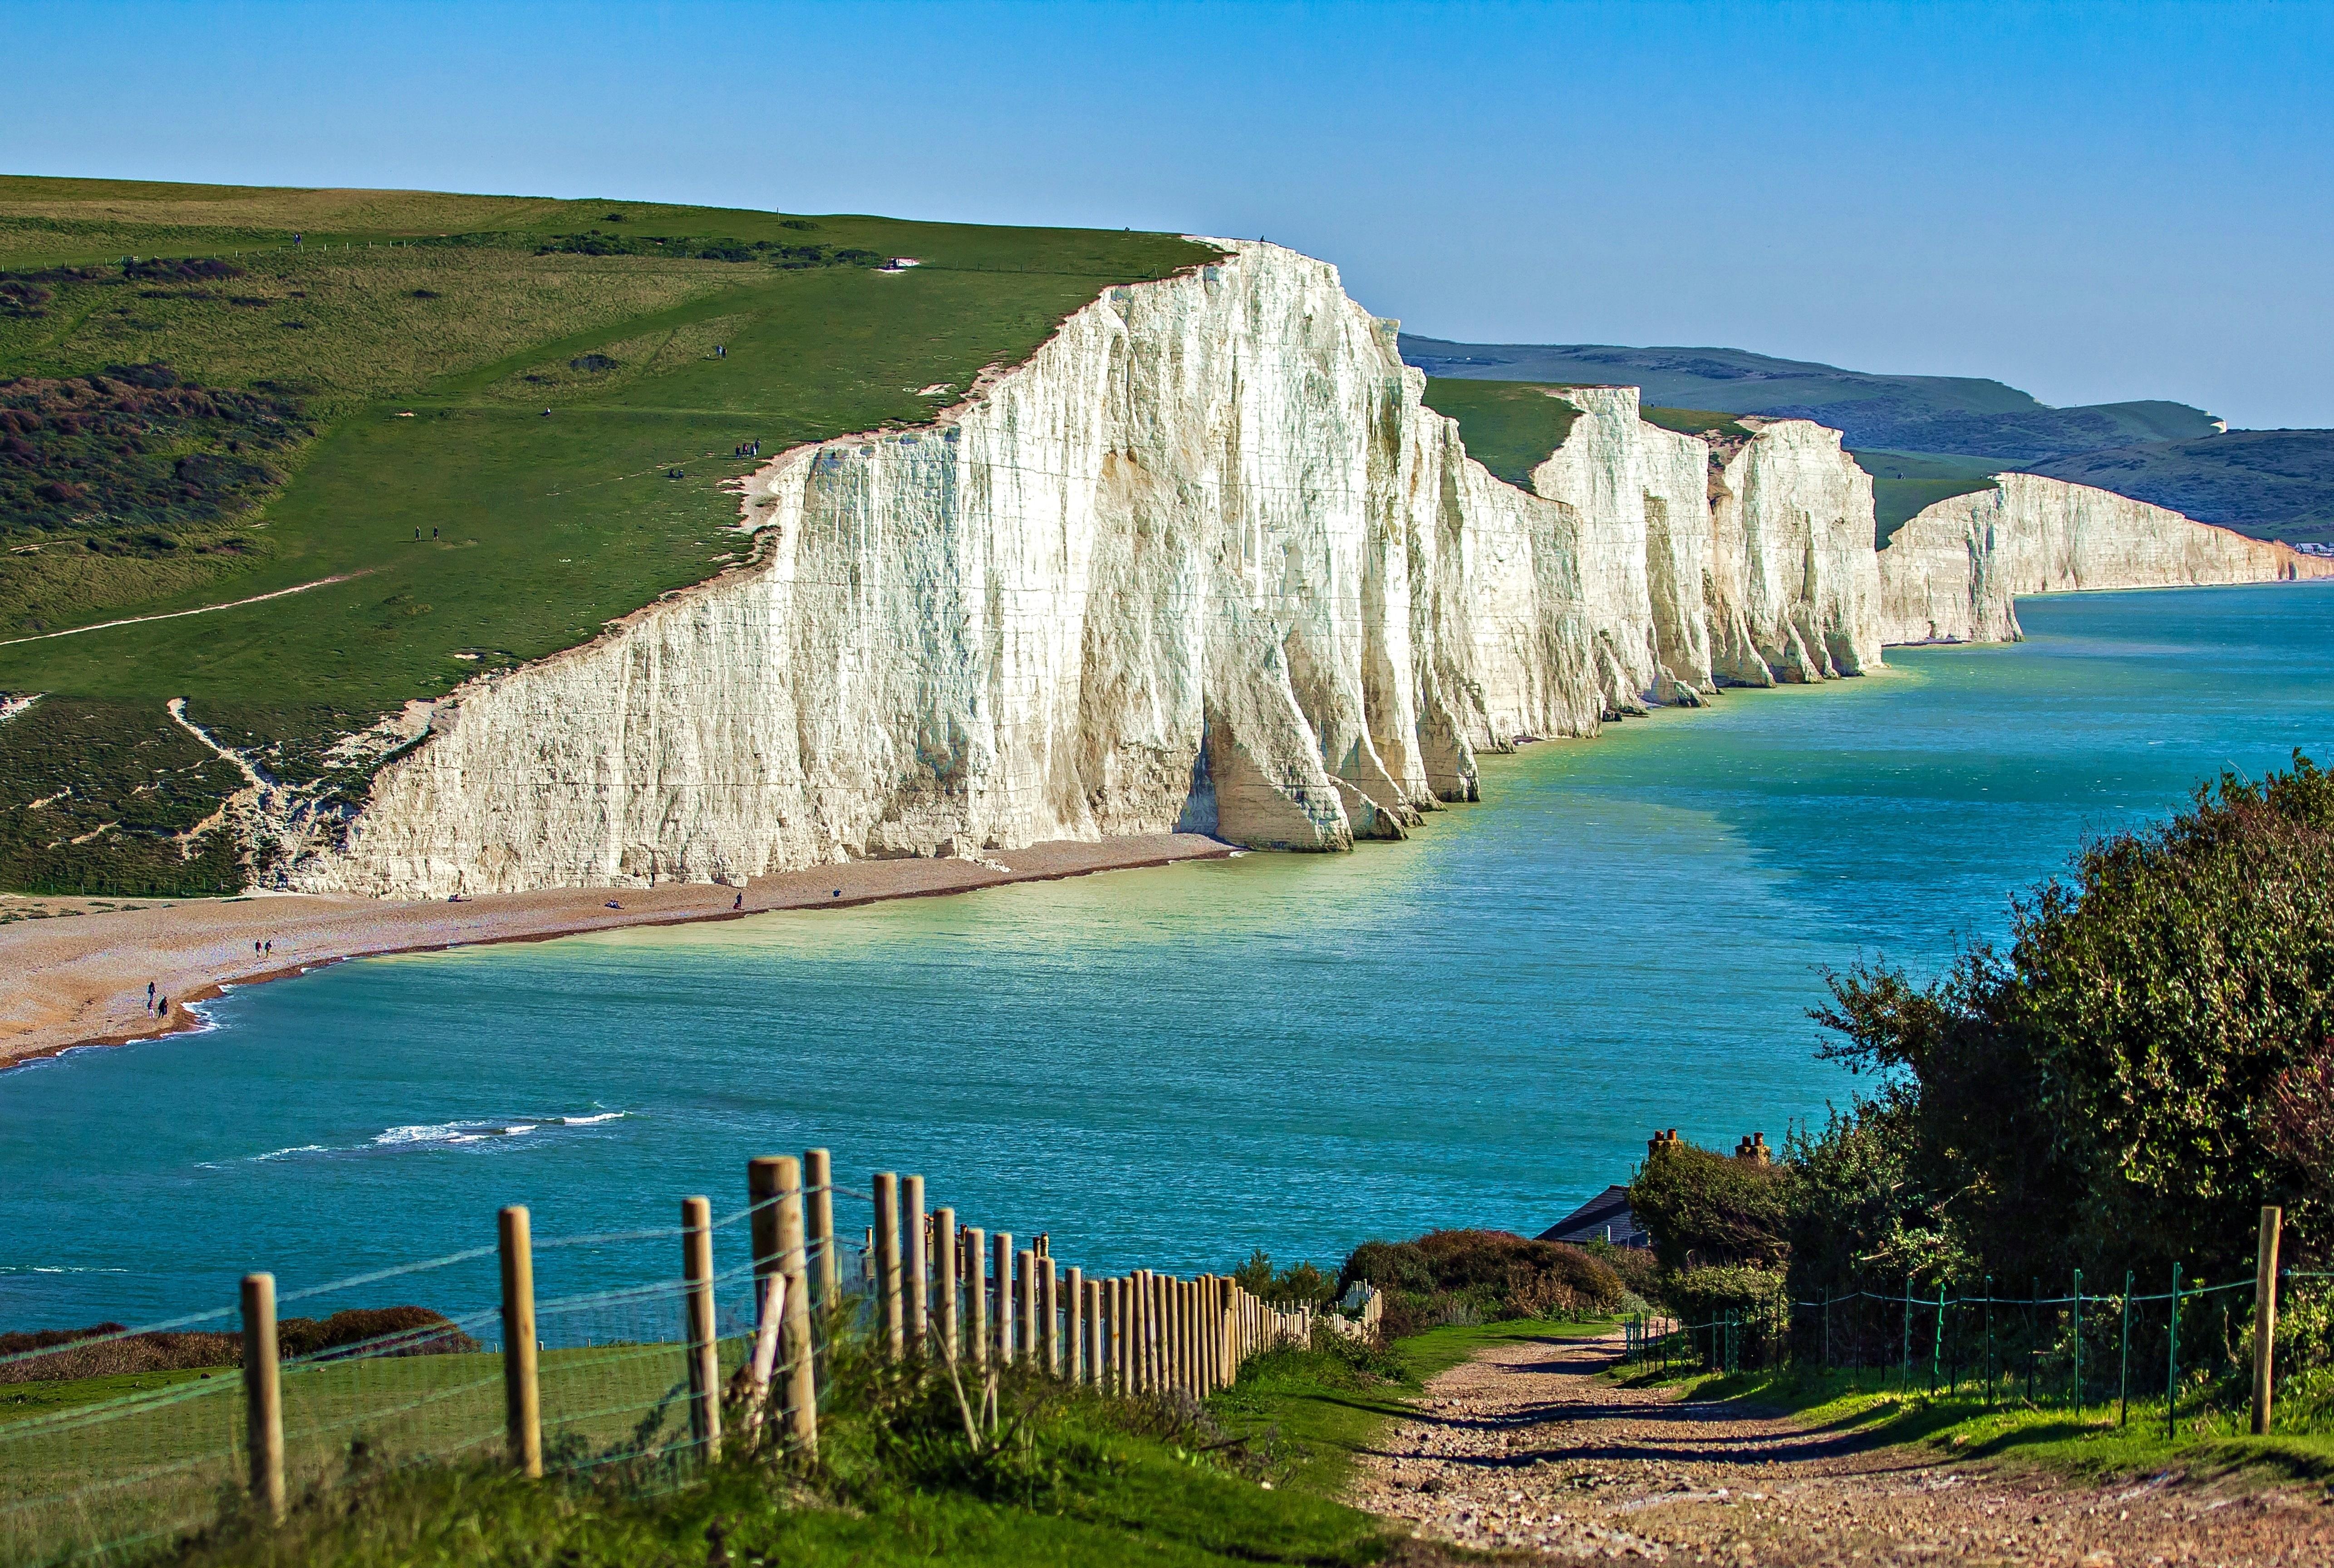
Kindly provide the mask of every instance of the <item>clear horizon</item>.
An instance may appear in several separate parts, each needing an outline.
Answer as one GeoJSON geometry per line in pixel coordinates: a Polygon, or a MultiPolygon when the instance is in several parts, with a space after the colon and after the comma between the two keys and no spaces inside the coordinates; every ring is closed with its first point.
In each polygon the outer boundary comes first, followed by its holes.
{"type": "Polygon", "coordinates": [[[1466,341],[1721,345],[1868,370],[1994,378],[2057,405],[2161,398],[2197,405],[2241,428],[2334,427],[2326,258],[2334,232],[2334,7],[2254,5],[1004,6],[164,5],[11,5],[16,82],[0,113],[14,172],[226,183],[419,188],[1264,236],[1338,264],[1355,296],[1416,333],[1466,341]]]}

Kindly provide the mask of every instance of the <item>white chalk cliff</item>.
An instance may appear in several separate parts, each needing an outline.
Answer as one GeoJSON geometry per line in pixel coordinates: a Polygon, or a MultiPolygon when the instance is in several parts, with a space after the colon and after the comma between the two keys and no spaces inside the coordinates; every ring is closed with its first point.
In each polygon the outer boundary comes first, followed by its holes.
{"type": "Polygon", "coordinates": [[[1994,489],[1946,498],[1904,523],[1879,553],[1884,637],[1889,644],[2016,640],[2021,636],[2013,601],[2019,595],[2085,590],[2151,588],[2282,581],[2334,575],[2334,562],[2300,554],[2283,544],[2258,540],[2107,491],[2035,475],[2004,473],[1994,489]]]}
{"type": "MultiPolygon", "coordinates": [[[[1722,685],[1822,679],[1875,669],[1897,614],[1872,547],[1871,486],[1828,428],[1775,420],[1729,451],[1643,422],[1632,388],[1573,390],[1581,418],[1523,492],[1466,457],[1453,422],[1422,406],[1423,377],[1399,361],[1394,330],[1345,296],[1334,267],[1273,246],[1239,243],[1215,266],[1107,293],[1067,319],[1048,343],[930,429],[834,441],[786,454],[755,477],[745,501],[753,563],[641,610],[584,648],[469,683],[429,713],[427,738],[381,770],[342,844],[303,851],[278,876],[286,886],[402,897],[663,880],[732,880],[848,858],[967,853],[1049,840],[1191,829],[1255,846],[1325,850],[1402,832],[1440,802],[1476,797],[1476,755],[1531,737],[1583,736],[1651,702],[1698,703],[1722,685]]],[[[1938,566],[1934,628],[1974,591],[1938,566]]]]}

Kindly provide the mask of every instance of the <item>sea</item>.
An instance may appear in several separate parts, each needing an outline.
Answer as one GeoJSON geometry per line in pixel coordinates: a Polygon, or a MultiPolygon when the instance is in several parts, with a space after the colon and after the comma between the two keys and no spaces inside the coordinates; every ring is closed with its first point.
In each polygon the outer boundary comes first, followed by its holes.
{"type": "MultiPolygon", "coordinates": [[[[963,1222],[1033,1236],[1086,1270],[1225,1271],[1255,1253],[1334,1267],[1356,1243],[1461,1226],[1538,1233],[1634,1169],[1656,1129],[1725,1150],[1752,1133],[1779,1147],[1868,1087],[1821,1055],[1828,976],[1869,963],[1934,977],[1969,945],[2004,938],[2020,893],[2064,871],[2086,838],[2148,828],[2223,771],[2256,780],[2301,751],[2334,761],[2334,587],[2307,584],[2028,599],[2018,646],[1889,649],[1887,672],[1811,688],[1746,691],[1483,761],[1481,803],[1441,810],[1411,839],[1328,857],[1267,853],[893,903],[338,964],[207,1004],[204,1033],[69,1054],[0,1073],[0,1330],[158,1322],[227,1306],[245,1271],[271,1270],[284,1293],[493,1246],[498,1206],[526,1204],[538,1239],[598,1236],[555,1289],[677,1273],[680,1201],[700,1193],[724,1216],[743,1208],[749,1157],[832,1150],[842,1231],[858,1236],[873,1172],[915,1173],[963,1222]]],[[[312,1297],[316,1308],[414,1303],[454,1313],[493,1302],[495,1261],[483,1255],[312,1297]]],[[[741,1227],[719,1233],[725,1269],[743,1262],[741,1227]]]]}

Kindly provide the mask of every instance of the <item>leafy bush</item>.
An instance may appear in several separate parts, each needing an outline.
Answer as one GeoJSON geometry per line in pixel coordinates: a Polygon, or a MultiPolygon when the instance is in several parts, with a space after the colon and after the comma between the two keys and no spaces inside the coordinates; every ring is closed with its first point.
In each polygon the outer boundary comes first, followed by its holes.
{"type": "Polygon", "coordinates": [[[1654,1254],[1667,1272],[1716,1265],[1778,1265],[1788,1254],[1789,1167],[1725,1156],[1683,1142],[1664,1142],[1654,1150],[1627,1189],[1630,1210],[1654,1238],[1654,1254]]]}
{"type": "Polygon", "coordinates": [[[78,534],[86,547],[104,553],[150,553],[168,528],[214,522],[249,509],[281,482],[269,456],[307,436],[297,404],[278,396],[184,383],[167,364],[110,365],[102,373],[66,379],[21,378],[0,381],[0,534],[15,536],[78,534]]]}
{"type": "Polygon", "coordinates": [[[1350,1255],[1336,1284],[1340,1292],[1359,1280],[1386,1294],[1382,1332],[1390,1339],[1437,1326],[1520,1318],[1564,1318],[1608,1313],[1619,1307],[1625,1290],[1615,1270],[1579,1247],[1487,1230],[1446,1230],[1403,1243],[1367,1242],[1350,1255]]]}
{"type": "Polygon", "coordinates": [[[1723,1265],[1686,1269],[1665,1275],[1660,1284],[1660,1299],[1683,1323],[1702,1324],[1731,1312],[1745,1321],[1763,1322],[1779,1319],[1789,1301],[1783,1275],[1772,1269],[1737,1265],[1723,1265]]]}
{"type": "Polygon", "coordinates": [[[1259,1300],[1277,1305],[1322,1304],[1335,1299],[1339,1290],[1337,1278],[1324,1272],[1308,1261],[1297,1263],[1276,1274],[1269,1255],[1260,1247],[1253,1251],[1249,1260],[1233,1272],[1232,1278],[1259,1300]]]}
{"type": "Polygon", "coordinates": [[[537,255],[570,254],[600,256],[661,256],[740,263],[764,261],[785,270],[834,266],[879,266],[890,259],[882,253],[863,248],[815,245],[788,245],[772,241],[715,237],[681,237],[606,234],[595,229],[578,234],[555,236],[538,246],[537,255]]]}

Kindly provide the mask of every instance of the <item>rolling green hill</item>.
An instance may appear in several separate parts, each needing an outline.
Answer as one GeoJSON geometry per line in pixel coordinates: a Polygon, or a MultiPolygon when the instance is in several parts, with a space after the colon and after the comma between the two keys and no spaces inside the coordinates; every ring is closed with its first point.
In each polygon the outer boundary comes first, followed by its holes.
{"type": "Polygon", "coordinates": [[[1438,384],[1475,379],[1497,384],[1638,384],[1647,405],[1682,405],[1729,413],[1808,418],[1843,431],[1844,442],[1875,481],[1877,536],[1883,544],[1903,522],[1936,500],[1988,487],[1997,472],[2029,471],[2104,488],[2263,537],[2334,541],[2334,430],[2223,431],[2220,421],[2187,404],[2147,400],[2054,409],[1999,380],[1877,374],[1727,349],[1581,345],[1471,344],[1403,334],[1400,351],[1438,384]]]}
{"type": "Polygon", "coordinates": [[[0,692],[44,694],[0,729],[0,887],[113,893],[230,891],[243,874],[214,814],[240,778],[165,711],[183,697],[188,718],[291,780],[328,774],[333,744],[414,698],[438,697],[483,669],[539,659],[592,638],[604,622],[728,566],[745,547],[724,483],[792,444],[925,421],[988,367],[1018,362],[1106,285],[1162,277],[1214,254],[1174,236],[974,226],[641,204],[400,192],[286,190],[5,178],[0,197],[0,692]]]}
{"type": "Polygon", "coordinates": [[[2195,439],[2216,433],[2220,423],[2200,409],[2163,400],[2053,409],[2001,382],[1983,379],[1877,374],[1724,349],[1577,345],[1465,344],[1405,334],[1400,339],[1403,359],[1434,377],[1638,385],[1647,403],[1813,419],[1842,430],[1850,447],[1967,456],[2021,466],[2065,454],[2140,441],[2195,439]]]}

